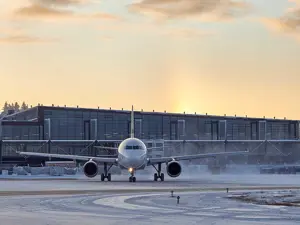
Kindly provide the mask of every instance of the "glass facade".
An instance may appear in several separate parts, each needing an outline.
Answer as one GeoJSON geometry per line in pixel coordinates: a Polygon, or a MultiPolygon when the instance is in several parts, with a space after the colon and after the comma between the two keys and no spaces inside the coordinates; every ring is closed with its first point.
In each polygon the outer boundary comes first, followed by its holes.
{"type": "MultiPolygon", "coordinates": [[[[105,110],[72,108],[46,107],[40,106],[8,117],[2,124],[2,139],[23,140],[36,140],[40,139],[65,140],[120,140],[129,137],[130,129],[130,111],[105,110]]],[[[298,121],[283,120],[272,120],[241,118],[188,115],[182,114],[154,113],[144,112],[135,112],[135,136],[142,139],[191,140],[245,140],[284,139],[299,139],[299,125],[298,121]]]]}
{"type": "Polygon", "coordinates": [[[16,113],[9,115],[5,117],[0,125],[1,131],[1,136],[2,140],[34,140],[43,139],[43,124],[40,122],[38,122],[39,118],[38,109],[38,107],[35,107],[19,113],[16,113]]]}
{"type": "Polygon", "coordinates": [[[22,120],[26,121],[30,120],[31,121],[37,119],[38,119],[38,109],[40,108],[36,107],[32,107],[34,108],[31,108],[19,113],[15,113],[11,115],[6,116],[6,119],[9,120],[19,120],[23,121],[22,120]]]}
{"type": "MultiPolygon", "coordinates": [[[[130,136],[130,111],[114,110],[51,107],[39,106],[19,113],[8,116],[2,123],[1,127],[2,133],[2,140],[101,140],[122,140],[130,136]]],[[[177,140],[232,140],[299,139],[299,122],[290,120],[261,119],[230,117],[223,117],[203,115],[196,115],[143,112],[135,112],[135,137],[146,140],[154,139],[177,140]]],[[[15,156],[16,154],[12,149],[17,150],[47,152],[65,154],[98,155],[100,150],[97,153],[91,143],[72,143],[51,143],[51,145],[44,143],[40,144],[34,143],[21,144],[9,143],[2,143],[2,156],[15,156]]],[[[202,143],[201,145],[205,151],[212,151],[211,144],[202,143]]],[[[186,151],[191,155],[195,150],[191,146],[186,151]]],[[[114,154],[109,151],[102,154],[114,154]]],[[[263,147],[258,151],[266,151],[263,147]]]]}
{"type": "Polygon", "coordinates": [[[10,125],[6,125],[2,126],[2,140],[36,140],[43,139],[43,130],[42,126],[36,125],[19,125],[21,124],[16,125],[12,123],[8,124],[10,125]]]}

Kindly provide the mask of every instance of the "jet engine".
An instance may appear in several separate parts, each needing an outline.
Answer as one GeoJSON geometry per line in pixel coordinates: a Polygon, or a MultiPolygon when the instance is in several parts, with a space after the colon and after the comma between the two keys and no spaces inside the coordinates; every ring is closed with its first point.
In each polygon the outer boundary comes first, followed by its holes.
{"type": "Polygon", "coordinates": [[[178,177],[181,173],[181,166],[177,161],[173,161],[169,163],[168,164],[166,170],[167,168],[167,174],[171,177],[178,177]]]}
{"type": "Polygon", "coordinates": [[[83,167],[83,171],[86,176],[90,178],[91,178],[95,177],[98,173],[98,166],[96,162],[92,161],[89,161],[85,163],[83,167]]]}

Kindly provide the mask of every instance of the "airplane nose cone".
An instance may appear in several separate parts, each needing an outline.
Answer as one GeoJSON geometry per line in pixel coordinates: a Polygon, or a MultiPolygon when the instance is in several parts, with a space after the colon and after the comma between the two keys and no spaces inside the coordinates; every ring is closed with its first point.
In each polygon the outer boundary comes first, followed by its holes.
{"type": "Polygon", "coordinates": [[[143,159],[141,157],[138,157],[130,159],[130,164],[133,165],[131,166],[135,168],[141,166],[142,162],[143,164],[143,159]]]}
{"type": "Polygon", "coordinates": [[[138,151],[132,152],[127,151],[129,152],[124,151],[122,155],[121,160],[122,165],[126,167],[127,168],[131,168],[135,169],[139,168],[144,165],[146,156],[145,152],[136,152],[138,151]]]}
{"type": "Polygon", "coordinates": [[[145,156],[143,155],[139,155],[141,156],[131,157],[130,158],[128,162],[130,165],[130,167],[134,168],[138,168],[140,167],[144,164],[144,160],[145,156]]]}

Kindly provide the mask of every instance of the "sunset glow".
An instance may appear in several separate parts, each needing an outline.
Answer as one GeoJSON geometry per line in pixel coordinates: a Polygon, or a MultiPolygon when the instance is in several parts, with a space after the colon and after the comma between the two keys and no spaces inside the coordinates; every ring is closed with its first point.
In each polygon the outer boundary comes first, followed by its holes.
{"type": "Polygon", "coordinates": [[[167,0],[125,0],[121,1],[113,0],[15,0],[11,1],[0,0],[0,70],[1,78],[0,103],[19,101],[25,101],[32,105],[42,104],[47,105],[62,105],[100,108],[130,109],[132,103],[136,110],[178,112],[221,115],[232,115],[300,119],[300,110],[298,104],[300,93],[300,2],[296,0],[245,0],[228,0],[224,1],[212,0],[187,0],[183,1],[167,0]]]}

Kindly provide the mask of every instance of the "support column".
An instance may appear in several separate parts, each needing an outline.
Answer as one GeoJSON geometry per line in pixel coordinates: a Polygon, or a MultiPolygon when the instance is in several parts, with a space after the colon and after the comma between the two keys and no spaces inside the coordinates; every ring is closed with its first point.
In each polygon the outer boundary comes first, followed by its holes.
{"type": "Polygon", "coordinates": [[[47,147],[47,151],[50,155],[51,151],[51,142],[52,141],[48,140],[47,147]]]}
{"type": "Polygon", "coordinates": [[[98,152],[96,149],[95,147],[94,149],[94,146],[98,146],[98,142],[96,139],[94,143],[91,147],[93,149],[92,154],[95,158],[96,157],[98,152]]]}
{"type": "Polygon", "coordinates": [[[219,123],[218,126],[218,140],[226,140],[227,138],[227,120],[221,120],[217,123],[219,123]]]}
{"type": "Polygon", "coordinates": [[[2,119],[0,119],[0,140],[2,140],[2,119]]]}
{"type": "Polygon", "coordinates": [[[259,121],[259,140],[266,140],[267,138],[267,123],[264,119],[264,121],[259,121]]]}
{"type": "MultiPolygon", "coordinates": [[[[47,119],[45,119],[44,122],[44,127],[45,125],[45,121],[48,125],[48,126],[47,133],[48,131],[48,136],[47,140],[51,140],[51,119],[49,118],[47,119]]],[[[45,133],[45,130],[44,131],[45,133]]]]}
{"type": "Polygon", "coordinates": [[[97,140],[98,138],[98,132],[97,127],[98,129],[97,123],[97,119],[92,119],[90,120],[94,122],[94,140],[97,140]]]}
{"type": "Polygon", "coordinates": [[[0,166],[2,164],[3,160],[3,156],[2,151],[3,153],[2,148],[3,144],[2,139],[2,137],[0,137],[0,166]]]}
{"type": "Polygon", "coordinates": [[[264,141],[264,149],[265,153],[264,158],[264,163],[265,163],[269,164],[269,158],[267,156],[268,146],[268,142],[266,141],[264,141]]]}
{"type": "Polygon", "coordinates": [[[295,125],[295,129],[296,137],[294,138],[299,139],[300,139],[300,125],[299,127],[300,123],[300,122],[296,122],[295,125]]]}
{"type": "Polygon", "coordinates": [[[2,119],[0,119],[0,164],[2,164],[3,160],[3,152],[2,145],[3,147],[2,136],[2,119]]]}
{"type": "MultiPolygon", "coordinates": [[[[47,125],[48,123],[48,127],[47,131],[48,133],[48,137],[47,140],[48,138],[47,147],[47,151],[50,155],[51,151],[51,119],[49,118],[44,120],[44,126],[46,121],[47,125]]],[[[44,131],[45,133],[45,130],[44,131]]]]}

